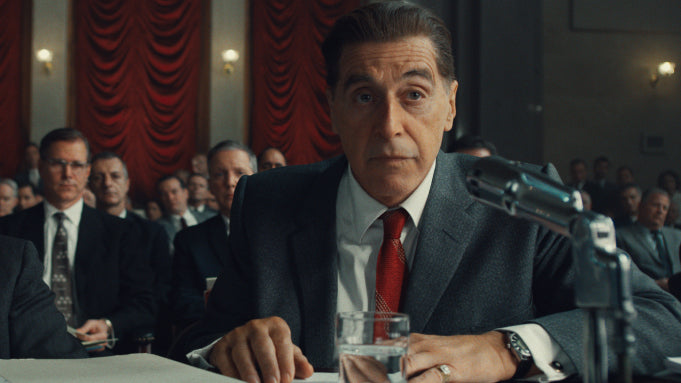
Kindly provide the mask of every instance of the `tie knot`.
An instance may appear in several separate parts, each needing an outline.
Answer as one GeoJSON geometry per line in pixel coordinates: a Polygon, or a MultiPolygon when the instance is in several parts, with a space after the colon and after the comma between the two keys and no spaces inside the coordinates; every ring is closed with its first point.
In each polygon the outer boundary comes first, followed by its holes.
{"type": "Polygon", "coordinates": [[[408,214],[403,208],[399,209],[385,212],[381,217],[384,223],[384,238],[395,239],[399,239],[408,214]]]}
{"type": "Polygon", "coordinates": [[[53,215],[57,221],[58,224],[60,224],[64,221],[65,217],[65,214],[62,212],[58,212],[53,215]]]}

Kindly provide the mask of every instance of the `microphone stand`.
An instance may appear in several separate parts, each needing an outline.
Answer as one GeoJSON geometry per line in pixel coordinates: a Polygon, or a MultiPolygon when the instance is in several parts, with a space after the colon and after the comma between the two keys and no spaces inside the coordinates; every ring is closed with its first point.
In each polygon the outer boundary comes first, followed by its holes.
{"type": "Polygon", "coordinates": [[[467,177],[468,189],[473,198],[485,204],[505,211],[511,215],[529,219],[571,239],[573,258],[576,266],[575,293],[576,306],[587,312],[584,339],[584,382],[589,383],[604,383],[608,381],[608,359],[607,324],[613,324],[612,347],[617,357],[619,382],[632,383],[631,357],[635,340],[631,326],[635,313],[632,299],[630,279],[631,271],[631,257],[616,248],[614,224],[610,218],[583,209],[579,192],[570,188],[527,165],[497,157],[487,157],[478,160],[468,172],[467,177]]]}

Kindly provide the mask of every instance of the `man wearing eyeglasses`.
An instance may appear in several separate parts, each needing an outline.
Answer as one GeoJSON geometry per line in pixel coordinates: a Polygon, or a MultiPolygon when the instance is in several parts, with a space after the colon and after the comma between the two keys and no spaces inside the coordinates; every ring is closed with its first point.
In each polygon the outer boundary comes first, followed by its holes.
{"type": "MultiPolygon", "coordinates": [[[[29,240],[35,245],[45,268],[43,279],[55,294],[55,304],[66,320],[67,324],[77,330],[76,336],[83,341],[102,341],[115,338],[124,338],[135,327],[153,325],[155,311],[152,290],[151,270],[146,257],[138,255],[137,239],[123,220],[84,205],[82,196],[90,173],[90,149],[86,138],[78,131],[67,127],[51,131],[41,140],[39,169],[44,185],[45,201],[34,207],[0,219],[0,233],[29,240]]],[[[109,353],[102,344],[89,350],[100,355],[109,353]]],[[[113,347],[113,340],[107,345],[113,347]]]]}

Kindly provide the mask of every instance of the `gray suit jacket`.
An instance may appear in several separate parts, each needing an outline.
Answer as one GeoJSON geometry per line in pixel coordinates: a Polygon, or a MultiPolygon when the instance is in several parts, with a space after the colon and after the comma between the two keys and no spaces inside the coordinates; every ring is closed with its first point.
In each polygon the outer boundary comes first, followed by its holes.
{"type": "MultiPolygon", "coordinates": [[[[419,227],[419,237],[402,305],[403,311],[410,314],[412,332],[441,335],[478,334],[505,326],[532,322],[541,325],[563,349],[578,369],[582,368],[582,339],[583,311],[574,308],[574,266],[568,240],[538,225],[512,217],[474,201],[465,188],[465,173],[476,159],[470,156],[439,153],[432,185],[419,227]]],[[[339,181],[347,166],[347,159],[340,157],[322,163],[282,168],[242,178],[237,187],[231,214],[230,257],[211,294],[206,317],[183,338],[188,349],[198,348],[251,319],[279,315],[289,324],[293,338],[316,368],[334,367],[334,322],[337,294],[337,252],[335,238],[335,210],[339,181]]],[[[664,356],[681,354],[681,305],[640,272],[633,274],[635,301],[639,312],[634,331],[639,340],[634,369],[638,374],[662,369],[664,356]]]]}
{"type": "Polygon", "coordinates": [[[30,242],[0,235],[0,359],[17,358],[84,358],[88,356],[78,341],[66,332],[66,324],[63,316],[54,306],[54,295],[42,279],[43,268],[35,248],[30,242]]]}
{"type": "MultiPolygon", "coordinates": [[[[178,232],[173,222],[172,218],[168,215],[165,215],[155,221],[163,227],[168,237],[171,249],[171,253],[174,253],[173,243],[175,236],[178,232]]],[[[203,222],[207,219],[204,215],[200,217],[190,210],[187,211],[194,216],[197,221],[197,225],[203,222]]]]}
{"type": "MultiPolygon", "coordinates": [[[[645,273],[655,280],[659,279],[666,278],[671,276],[658,256],[655,244],[651,240],[650,231],[638,222],[632,225],[616,228],[617,246],[629,254],[636,265],[645,273]]],[[[677,273],[681,271],[680,255],[681,241],[681,231],[673,228],[663,227],[661,230],[673,270],[673,274],[677,273]]]]}

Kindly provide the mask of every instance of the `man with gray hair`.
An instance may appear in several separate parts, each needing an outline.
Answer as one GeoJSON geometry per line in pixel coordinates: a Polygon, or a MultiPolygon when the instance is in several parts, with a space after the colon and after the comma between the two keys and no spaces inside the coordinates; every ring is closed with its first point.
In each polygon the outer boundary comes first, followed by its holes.
{"type": "Polygon", "coordinates": [[[6,178],[0,178],[0,217],[8,215],[13,213],[18,203],[18,188],[17,183],[13,180],[6,178]]]}
{"type": "Polygon", "coordinates": [[[241,176],[254,174],[257,168],[256,157],[248,147],[235,141],[227,140],[219,143],[212,148],[208,154],[208,166],[210,189],[217,199],[220,213],[204,222],[186,229],[177,234],[174,241],[175,252],[173,260],[173,278],[171,300],[176,326],[183,328],[201,318],[205,311],[203,292],[207,289],[206,278],[216,277],[226,264],[229,253],[227,244],[232,200],[237,183],[241,176]]]}

